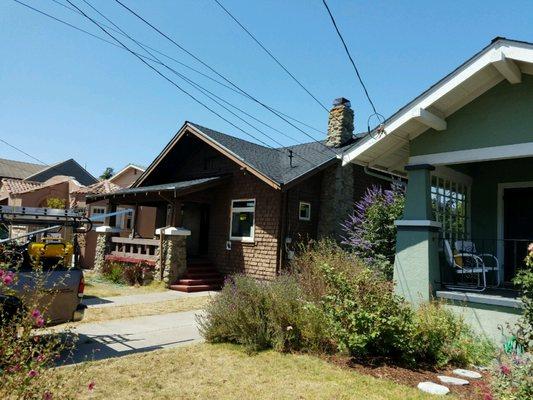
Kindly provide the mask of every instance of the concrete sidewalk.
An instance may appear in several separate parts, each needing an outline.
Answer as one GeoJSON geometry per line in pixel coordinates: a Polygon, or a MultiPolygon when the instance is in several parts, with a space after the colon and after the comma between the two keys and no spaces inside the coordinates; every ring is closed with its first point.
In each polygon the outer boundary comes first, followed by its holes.
{"type": "Polygon", "coordinates": [[[68,364],[89,360],[97,360],[107,358],[118,357],[134,353],[150,351],[184,345],[202,341],[196,320],[196,315],[202,311],[181,312],[125,319],[113,320],[105,322],[78,325],[72,331],[80,336],[72,357],[65,358],[64,362],[68,364]]]}
{"type": "Polygon", "coordinates": [[[100,297],[88,298],[84,298],[82,302],[91,308],[95,308],[119,306],[127,305],[155,303],[165,301],[189,297],[213,296],[218,292],[207,292],[187,293],[170,290],[169,291],[142,294],[101,298],[100,297]]]}

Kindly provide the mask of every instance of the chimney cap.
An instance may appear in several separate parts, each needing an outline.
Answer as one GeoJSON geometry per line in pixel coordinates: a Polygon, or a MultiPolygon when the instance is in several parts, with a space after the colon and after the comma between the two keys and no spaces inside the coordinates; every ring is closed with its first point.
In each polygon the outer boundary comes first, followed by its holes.
{"type": "Polygon", "coordinates": [[[334,107],[338,106],[343,105],[347,107],[351,107],[351,104],[349,100],[343,97],[339,97],[341,98],[337,98],[333,101],[333,105],[334,107]]]}

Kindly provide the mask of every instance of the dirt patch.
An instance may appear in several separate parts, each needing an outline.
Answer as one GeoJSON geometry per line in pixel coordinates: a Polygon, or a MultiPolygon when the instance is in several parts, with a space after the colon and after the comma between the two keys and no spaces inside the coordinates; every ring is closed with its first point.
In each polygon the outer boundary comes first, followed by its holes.
{"type": "MultiPolygon", "coordinates": [[[[381,379],[385,379],[408,386],[417,387],[418,383],[425,381],[431,381],[435,383],[440,383],[438,375],[456,376],[451,371],[456,368],[451,367],[439,370],[416,369],[412,369],[397,365],[391,364],[386,360],[382,359],[364,360],[357,360],[347,356],[342,356],[336,355],[326,357],[327,361],[335,364],[355,371],[361,374],[369,375],[381,379]]],[[[485,400],[485,394],[490,393],[488,382],[489,377],[488,373],[482,371],[478,371],[484,376],[480,379],[474,380],[470,378],[470,384],[464,386],[444,385],[450,388],[450,393],[463,400],[485,400]]]]}

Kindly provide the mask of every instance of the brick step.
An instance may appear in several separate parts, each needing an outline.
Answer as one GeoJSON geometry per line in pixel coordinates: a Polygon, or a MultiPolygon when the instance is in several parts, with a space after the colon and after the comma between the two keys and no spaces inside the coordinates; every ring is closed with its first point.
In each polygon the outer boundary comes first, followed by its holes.
{"type": "Polygon", "coordinates": [[[170,286],[170,289],[182,292],[190,292],[213,291],[220,290],[222,285],[213,284],[203,285],[192,286],[188,285],[175,284],[170,286]]]}
{"type": "Polygon", "coordinates": [[[201,279],[197,279],[185,278],[179,279],[176,283],[176,284],[181,285],[187,285],[191,286],[206,285],[216,284],[220,285],[224,282],[223,281],[221,277],[214,277],[216,278],[201,279]]]}
{"type": "Polygon", "coordinates": [[[200,273],[191,272],[187,272],[180,278],[183,279],[213,279],[217,278],[218,279],[222,279],[222,277],[219,273],[215,271],[216,272],[200,273]]]}

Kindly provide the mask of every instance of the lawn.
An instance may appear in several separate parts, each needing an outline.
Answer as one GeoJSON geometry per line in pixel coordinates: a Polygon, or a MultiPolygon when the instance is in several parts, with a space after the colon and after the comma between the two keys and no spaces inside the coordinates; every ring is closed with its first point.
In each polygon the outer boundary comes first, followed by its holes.
{"type": "Polygon", "coordinates": [[[118,319],[162,314],[202,309],[208,302],[211,296],[206,296],[197,297],[186,297],[165,301],[152,303],[128,305],[97,308],[87,308],[83,320],[77,323],[90,323],[118,319]]]}
{"type": "Polygon", "coordinates": [[[167,290],[162,282],[153,282],[152,284],[145,286],[132,286],[121,284],[113,283],[105,279],[101,276],[91,271],[84,271],[85,284],[84,297],[109,297],[141,294],[157,292],[162,292],[167,290]]]}
{"type": "Polygon", "coordinates": [[[200,344],[100,361],[85,364],[83,375],[87,380],[93,380],[95,384],[94,392],[89,392],[78,380],[73,368],[63,368],[58,371],[66,384],[74,388],[81,388],[75,396],[82,399],[241,399],[358,399],[373,400],[428,399],[433,398],[423,394],[416,389],[396,384],[390,381],[362,375],[312,356],[304,355],[281,354],[273,351],[267,351],[252,355],[247,354],[238,346],[200,344]]]}

